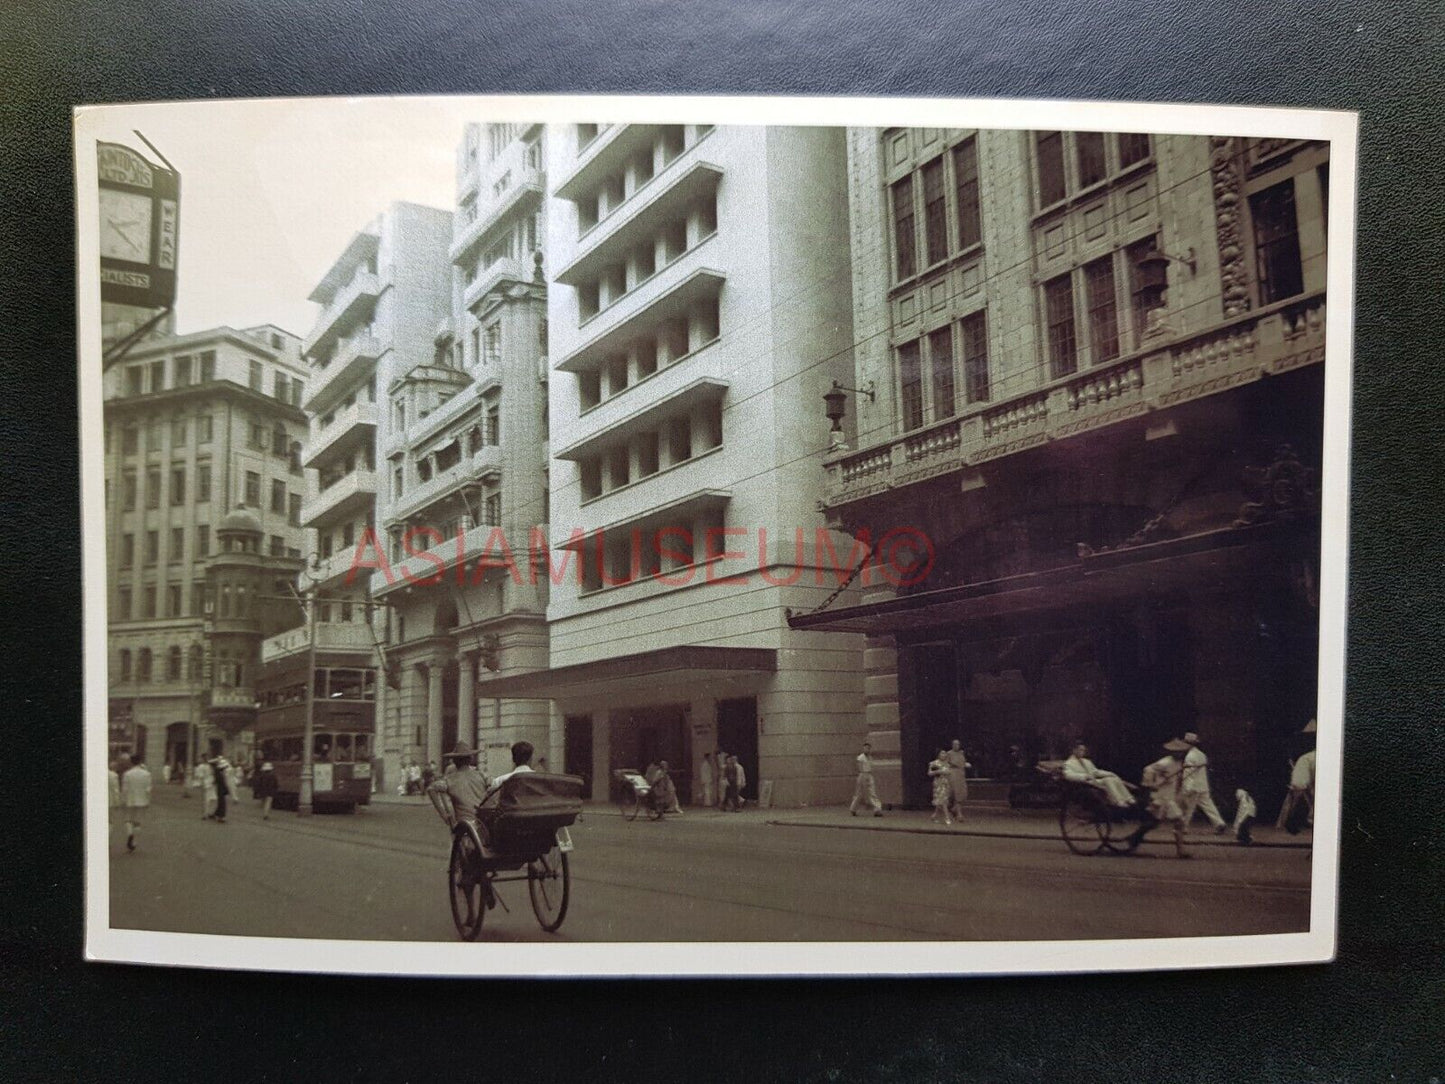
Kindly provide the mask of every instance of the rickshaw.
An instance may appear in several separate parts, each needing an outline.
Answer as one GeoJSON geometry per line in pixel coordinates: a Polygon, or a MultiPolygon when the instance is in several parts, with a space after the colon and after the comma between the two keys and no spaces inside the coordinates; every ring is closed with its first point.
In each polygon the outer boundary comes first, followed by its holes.
{"type": "Polygon", "coordinates": [[[568,856],[573,847],[568,829],[582,810],[583,779],[569,775],[526,772],[513,775],[488,792],[478,807],[476,821],[457,817],[449,796],[438,788],[428,792],[438,813],[451,831],[452,839],[448,875],[448,892],[452,915],[460,938],[474,942],[481,933],[486,912],[499,904],[508,910],[494,889],[498,883],[526,881],[533,911],[543,931],[555,933],[565,919],[570,899],[570,872],[568,856]]]}
{"type": "MultiPolygon", "coordinates": [[[[1037,764],[1037,771],[1052,778],[1060,790],[1059,821],[1061,836],[1071,852],[1082,855],[1093,855],[1103,853],[1130,854],[1139,846],[1144,834],[1159,822],[1147,811],[1147,803],[1137,797],[1131,807],[1119,807],[1111,803],[1103,790],[1088,784],[1064,779],[1062,772],[1063,761],[1047,761],[1037,764]]],[[[1138,792],[1141,788],[1124,781],[1131,791],[1138,792]]]]}
{"type": "Polygon", "coordinates": [[[658,791],[639,770],[631,767],[613,770],[613,778],[616,784],[618,806],[624,818],[630,822],[636,819],[640,811],[645,811],[649,820],[660,820],[666,811],[658,797],[658,791]]]}

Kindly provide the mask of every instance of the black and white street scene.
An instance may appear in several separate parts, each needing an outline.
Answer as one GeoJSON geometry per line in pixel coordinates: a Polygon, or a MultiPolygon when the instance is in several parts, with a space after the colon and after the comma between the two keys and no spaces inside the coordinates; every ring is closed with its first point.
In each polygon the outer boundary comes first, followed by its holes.
{"type": "Polygon", "coordinates": [[[584,98],[527,123],[513,100],[419,99],[96,107],[78,114],[82,222],[82,292],[98,283],[96,355],[81,361],[97,391],[88,525],[106,544],[88,589],[105,610],[105,711],[83,724],[108,773],[109,837],[89,840],[110,930],[376,942],[1032,942],[1302,934],[1312,931],[1317,737],[1339,738],[1322,629],[1342,622],[1342,528],[1329,525],[1329,387],[1349,374],[1325,365],[1331,141],[1279,134],[1175,134],[1146,122],[1054,130],[959,112],[959,127],[721,124],[698,99],[687,123],[590,122],[584,98]]]}

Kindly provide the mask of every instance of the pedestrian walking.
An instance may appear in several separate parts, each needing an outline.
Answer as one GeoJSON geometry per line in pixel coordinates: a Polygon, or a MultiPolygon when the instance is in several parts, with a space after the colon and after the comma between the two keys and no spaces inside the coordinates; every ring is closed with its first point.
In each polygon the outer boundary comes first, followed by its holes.
{"type": "Polygon", "coordinates": [[[947,750],[939,750],[937,757],[929,763],[927,771],[932,783],[932,798],[933,812],[930,821],[937,823],[941,813],[945,824],[953,825],[951,810],[954,804],[954,796],[951,778],[952,769],[949,762],[947,750]]]}
{"type": "Polygon", "coordinates": [[[712,760],[712,754],[705,752],[702,757],[699,773],[701,805],[706,808],[715,805],[715,794],[716,770],[712,760]]]}
{"type": "Polygon", "coordinates": [[[115,767],[111,765],[108,769],[108,807],[113,810],[119,808],[121,804],[120,776],[115,767]]]}
{"type": "Polygon", "coordinates": [[[958,739],[954,739],[949,750],[943,754],[948,771],[948,777],[951,789],[950,804],[950,815],[962,818],[962,801],[967,800],[967,769],[971,767],[958,739]]]}
{"type": "Polygon", "coordinates": [[[1199,736],[1193,732],[1187,732],[1182,739],[1190,747],[1184,758],[1180,802],[1182,816],[1187,831],[1196,811],[1202,811],[1218,833],[1226,832],[1228,826],[1219,811],[1211,795],[1208,777],[1207,756],[1199,746],[1199,736]]]}
{"type": "Polygon", "coordinates": [[[741,790],[745,782],[745,772],[735,756],[728,755],[723,771],[725,790],[722,807],[723,811],[741,812],[742,804],[741,790]]]}
{"type": "Polygon", "coordinates": [[[225,823],[227,812],[227,800],[234,792],[234,772],[231,764],[227,758],[218,754],[211,763],[215,783],[216,803],[213,819],[218,823],[225,823]]]}
{"type": "Polygon", "coordinates": [[[850,815],[856,816],[860,805],[866,805],[872,810],[875,817],[883,817],[882,804],[878,797],[871,763],[871,743],[864,742],[860,753],[855,759],[857,770],[854,795],[850,807],[850,815]]]}
{"type": "MultiPolygon", "coordinates": [[[[1313,806],[1316,760],[1316,750],[1311,748],[1290,763],[1290,777],[1288,791],[1277,820],[1277,825],[1294,835],[1313,824],[1313,806]]],[[[1314,736],[1317,730],[1317,721],[1312,718],[1301,733],[1314,736]]]]}
{"type": "Polygon", "coordinates": [[[136,837],[141,828],[145,812],[151,803],[152,775],[138,758],[120,777],[121,801],[124,809],[127,837],[127,852],[136,851],[136,837]]]}
{"type": "Polygon", "coordinates": [[[263,820],[268,819],[277,790],[277,781],[273,764],[269,761],[263,761],[256,773],[253,780],[253,796],[262,802],[263,820]]]}
{"type": "Polygon", "coordinates": [[[1185,756],[1191,746],[1179,739],[1174,739],[1164,744],[1165,756],[1145,767],[1141,780],[1142,785],[1151,791],[1151,798],[1147,808],[1148,818],[1142,822],[1135,834],[1136,840],[1140,840],[1149,830],[1161,824],[1172,826],[1177,858],[1187,857],[1184,847],[1185,825],[1180,804],[1180,799],[1185,756]]]}
{"type": "Polygon", "coordinates": [[[1236,811],[1233,827],[1236,838],[1239,843],[1247,846],[1253,843],[1251,830],[1257,815],[1257,807],[1255,801],[1245,789],[1240,788],[1235,791],[1236,811]]]}
{"type": "Polygon", "coordinates": [[[194,787],[201,792],[203,800],[202,813],[203,819],[213,819],[217,805],[217,795],[214,770],[211,760],[203,760],[196,765],[192,774],[194,787]]]}
{"type": "Polygon", "coordinates": [[[727,789],[725,774],[726,766],[731,755],[720,749],[716,751],[715,760],[717,774],[716,793],[715,797],[717,806],[720,810],[724,809],[727,789]]]}

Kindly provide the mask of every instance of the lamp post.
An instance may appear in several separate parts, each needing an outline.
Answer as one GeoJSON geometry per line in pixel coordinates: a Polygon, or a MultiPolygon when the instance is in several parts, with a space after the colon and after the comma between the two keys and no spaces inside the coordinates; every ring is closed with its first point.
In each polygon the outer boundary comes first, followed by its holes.
{"type": "Polygon", "coordinates": [[[829,436],[830,450],[839,451],[845,447],[845,437],[842,429],[841,422],[845,414],[847,392],[867,396],[870,402],[876,401],[876,389],[873,381],[869,381],[861,388],[854,388],[842,385],[839,381],[833,380],[830,391],[823,395],[825,402],[825,415],[832,425],[829,436]]]}
{"type": "Polygon", "coordinates": [[[314,739],[314,700],[316,657],[316,616],[318,588],[319,555],[312,553],[304,573],[309,582],[305,598],[307,615],[308,639],[305,685],[305,714],[297,812],[298,816],[310,815],[313,811],[314,783],[313,745],[314,739]]]}

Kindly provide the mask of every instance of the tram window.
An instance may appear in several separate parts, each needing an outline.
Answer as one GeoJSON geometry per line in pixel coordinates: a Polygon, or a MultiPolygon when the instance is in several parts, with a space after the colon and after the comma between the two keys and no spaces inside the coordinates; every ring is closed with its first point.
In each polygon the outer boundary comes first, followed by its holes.
{"type": "Polygon", "coordinates": [[[332,735],[323,733],[314,735],[313,744],[313,760],[317,762],[328,762],[331,758],[333,739],[332,735]]]}
{"type": "Polygon", "coordinates": [[[354,753],[356,761],[365,761],[370,759],[369,742],[369,735],[365,734],[358,734],[354,736],[354,753]]]}
{"type": "Polygon", "coordinates": [[[352,700],[363,699],[362,671],[350,669],[337,669],[330,672],[329,692],[329,699],[343,699],[352,700]]]}
{"type": "Polygon", "coordinates": [[[337,734],[335,741],[335,751],[333,759],[338,762],[349,762],[352,758],[352,740],[350,734],[337,734]]]}
{"type": "Polygon", "coordinates": [[[299,762],[302,758],[302,739],[298,737],[289,737],[281,740],[282,759],[289,762],[299,762]]]}

